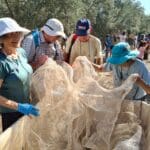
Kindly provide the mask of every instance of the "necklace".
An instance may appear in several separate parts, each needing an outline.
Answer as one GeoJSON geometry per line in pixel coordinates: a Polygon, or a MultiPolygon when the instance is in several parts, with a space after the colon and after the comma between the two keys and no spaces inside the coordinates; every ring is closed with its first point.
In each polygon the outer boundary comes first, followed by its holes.
{"type": "Polygon", "coordinates": [[[5,54],[7,58],[14,59],[18,59],[18,53],[17,52],[9,54],[6,54],[8,53],[4,50],[2,50],[3,54],[5,54]]]}
{"type": "MultiPolygon", "coordinates": [[[[87,42],[88,42],[88,56],[86,57],[90,58],[91,56],[91,47],[89,39],[87,42]]],[[[82,42],[80,40],[80,56],[82,56],[82,42]]]]}
{"type": "Polygon", "coordinates": [[[7,58],[10,58],[15,60],[18,59],[18,54],[10,54],[12,55],[7,55],[7,58]]]}

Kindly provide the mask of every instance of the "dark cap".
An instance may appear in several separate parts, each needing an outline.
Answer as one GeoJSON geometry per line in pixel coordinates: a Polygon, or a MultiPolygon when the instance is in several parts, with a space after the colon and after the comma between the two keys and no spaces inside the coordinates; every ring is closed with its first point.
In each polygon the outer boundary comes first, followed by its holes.
{"type": "Polygon", "coordinates": [[[85,36],[89,34],[90,32],[90,30],[91,24],[89,19],[84,19],[86,18],[82,19],[81,19],[77,21],[76,28],[76,34],[79,36],[85,36]]]}

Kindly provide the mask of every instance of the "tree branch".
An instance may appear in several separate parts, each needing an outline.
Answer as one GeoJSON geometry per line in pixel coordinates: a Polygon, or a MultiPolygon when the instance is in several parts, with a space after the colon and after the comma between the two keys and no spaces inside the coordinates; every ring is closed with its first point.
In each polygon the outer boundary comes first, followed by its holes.
{"type": "Polygon", "coordinates": [[[13,11],[12,11],[10,6],[8,0],[5,0],[6,5],[8,9],[9,13],[12,18],[14,18],[14,16],[13,11]]]}

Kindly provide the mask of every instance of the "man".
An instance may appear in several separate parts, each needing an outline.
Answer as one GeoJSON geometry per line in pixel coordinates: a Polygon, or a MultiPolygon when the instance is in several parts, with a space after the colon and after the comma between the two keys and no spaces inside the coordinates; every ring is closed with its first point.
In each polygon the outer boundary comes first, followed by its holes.
{"type": "Polygon", "coordinates": [[[91,62],[101,64],[103,62],[102,53],[102,49],[100,40],[94,36],[93,37],[90,33],[91,29],[91,24],[89,20],[87,19],[80,19],[79,21],[78,19],[76,26],[76,31],[74,36],[74,34],[69,37],[66,44],[66,52],[67,54],[71,53],[70,54],[69,62],[71,65],[76,58],[76,57],[81,56],[86,56],[91,62]],[[76,34],[76,39],[74,39],[74,37],[76,34]],[[72,40],[75,40],[73,43],[72,40]]]}
{"type": "Polygon", "coordinates": [[[41,66],[48,58],[49,57],[55,60],[60,64],[63,59],[63,57],[60,44],[59,45],[58,39],[61,37],[65,38],[66,36],[64,32],[64,28],[63,25],[58,19],[52,18],[53,19],[49,19],[46,23],[41,29],[41,31],[35,31],[31,34],[30,34],[24,39],[22,43],[22,47],[25,49],[27,54],[28,60],[30,64],[34,70],[41,66]]]}
{"type": "MultiPolygon", "coordinates": [[[[113,47],[112,52],[112,56],[107,59],[107,63],[100,66],[97,65],[97,66],[93,64],[97,71],[112,71],[113,75],[114,82],[114,86],[117,87],[121,85],[131,74],[133,74],[138,73],[141,78],[145,82],[149,85],[150,85],[150,79],[149,72],[145,64],[140,60],[136,57],[139,55],[139,51],[137,50],[130,50],[130,47],[128,43],[124,42],[120,42],[113,47]]],[[[133,100],[142,100],[146,95],[145,91],[140,87],[136,84],[135,83],[132,89],[126,97],[126,99],[133,100]]]]}

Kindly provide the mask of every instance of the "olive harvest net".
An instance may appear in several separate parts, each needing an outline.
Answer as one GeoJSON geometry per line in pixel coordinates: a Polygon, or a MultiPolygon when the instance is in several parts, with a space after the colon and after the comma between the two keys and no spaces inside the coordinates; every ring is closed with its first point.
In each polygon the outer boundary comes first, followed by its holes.
{"type": "Polygon", "coordinates": [[[53,60],[50,59],[34,73],[32,77],[31,90],[32,103],[37,105],[40,110],[40,116],[38,117],[24,116],[13,125],[0,135],[0,150],[88,150],[149,150],[150,146],[149,142],[150,136],[150,106],[145,102],[123,100],[127,93],[131,90],[134,83],[134,75],[131,75],[120,87],[116,88],[107,89],[101,86],[106,80],[104,72],[100,77],[95,71],[91,64],[86,57],[79,56],[75,61],[72,67],[65,63],[61,66],[56,64],[53,60]]]}

